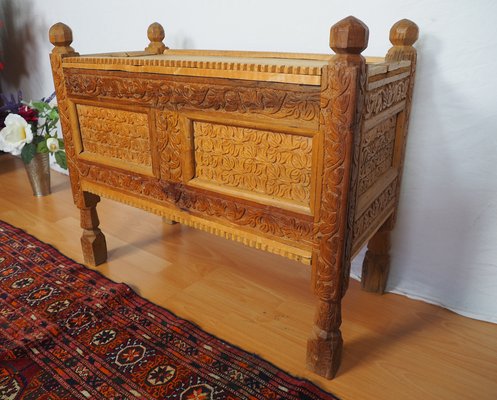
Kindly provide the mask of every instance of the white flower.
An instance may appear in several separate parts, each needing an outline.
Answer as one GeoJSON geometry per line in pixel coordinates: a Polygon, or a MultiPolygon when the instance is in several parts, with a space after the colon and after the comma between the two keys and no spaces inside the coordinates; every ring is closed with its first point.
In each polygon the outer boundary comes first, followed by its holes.
{"type": "Polygon", "coordinates": [[[9,114],[5,120],[5,127],[0,132],[0,150],[10,153],[14,155],[19,155],[25,144],[30,143],[33,139],[33,133],[30,124],[27,123],[24,118],[17,114],[9,114]]]}
{"type": "Polygon", "coordinates": [[[50,152],[55,152],[59,150],[60,149],[58,140],[55,138],[48,138],[46,141],[46,143],[47,147],[50,152]]]}

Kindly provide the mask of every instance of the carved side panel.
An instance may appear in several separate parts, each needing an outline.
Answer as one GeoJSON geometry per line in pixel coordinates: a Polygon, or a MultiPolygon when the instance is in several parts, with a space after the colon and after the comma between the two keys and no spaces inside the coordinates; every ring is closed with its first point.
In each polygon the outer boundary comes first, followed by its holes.
{"type": "Polygon", "coordinates": [[[309,207],[310,202],[312,163],[312,138],[308,137],[282,133],[195,121],[193,125],[195,164],[195,178],[200,179],[222,186],[227,186],[294,202],[309,207]]]}
{"type": "Polygon", "coordinates": [[[378,178],[388,170],[392,165],[394,151],[396,120],[397,116],[392,116],[362,135],[362,141],[360,151],[360,162],[358,195],[360,196],[376,182],[378,178]]]}
{"type": "Polygon", "coordinates": [[[304,122],[318,122],[319,114],[319,91],[317,87],[298,85],[290,85],[274,84],[270,87],[261,87],[252,82],[233,81],[211,78],[208,85],[198,78],[162,76],[158,77],[151,74],[141,74],[137,76],[132,76],[123,72],[93,71],[79,69],[65,68],[67,92],[70,96],[105,99],[130,104],[138,104],[164,108],[171,111],[188,110],[211,110],[242,113],[255,113],[272,118],[286,118],[298,120],[304,122]]]}
{"type": "Polygon", "coordinates": [[[384,63],[369,71],[364,101],[364,121],[362,127],[362,135],[360,148],[359,173],[357,200],[361,206],[354,218],[353,239],[353,251],[357,252],[369,237],[373,233],[378,229],[393,209],[398,191],[393,189],[397,187],[398,177],[398,166],[395,162],[398,140],[399,115],[403,113],[405,109],[410,79],[409,71],[394,64],[384,63]]]}
{"type": "Polygon", "coordinates": [[[125,163],[147,166],[152,166],[151,155],[150,134],[148,126],[148,115],[143,113],[134,112],[101,107],[78,104],[77,109],[83,152],[107,158],[119,160],[125,163]]]}
{"type": "Polygon", "coordinates": [[[409,87],[409,77],[401,80],[387,84],[376,89],[367,92],[365,100],[365,119],[368,119],[378,114],[399,102],[406,99],[409,87]]]}

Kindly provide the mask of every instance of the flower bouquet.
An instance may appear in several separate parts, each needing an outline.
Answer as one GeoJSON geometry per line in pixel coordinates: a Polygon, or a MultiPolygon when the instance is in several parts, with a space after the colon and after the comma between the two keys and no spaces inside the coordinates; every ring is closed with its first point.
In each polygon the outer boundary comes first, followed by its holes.
{"type": "Polygon", "coordinates": [[[55,98],[55,93],[48,98],[37,101],[24,102],[20,93],[16,97],[0,95],[4,105],[0,109],[0,150],[15,155],[20,155],[24,163],[33,190],[33,194],[37,196],[43,196],[50,193],[50,177],[49,154],[53,154],[56,162],[62,169],[67,169],[67,163],[63,140],[57,137],[57,124],[59,119],[58,108],[50,102],[55,98]]]}
{"type": "Polygon", "coordinates": [[[67,169],[66,155],[65,154],[63,140],[57,137],[57,124],[59,117],[57,106],[50,103],[56,95],[54,94],[48,98],[33,102],[28,103],[23,101],[19,92],[16,100],[13,94],[9,97],[1,95],[4,104],[0,109],[0,150],[16,155],[20,155],[25,164],[29,164],[33,158],[38,153],[50,153],[54,154],[56,163],[63,169],[67,169]]]}

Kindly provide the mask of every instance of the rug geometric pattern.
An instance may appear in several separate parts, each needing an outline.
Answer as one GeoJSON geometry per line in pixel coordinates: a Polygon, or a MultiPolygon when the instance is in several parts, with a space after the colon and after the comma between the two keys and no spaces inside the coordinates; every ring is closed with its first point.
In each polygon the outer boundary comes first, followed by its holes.
{"type": "Polygon", "coordinates": [[[0,399],[12,400],[23,399],[41,400],[82,399],[166,399],[190,400],[281,399],[337,399],[332,395],[324,392],[311,382],[293,377],[255,355],[246,352],[206,333],[197,326],[142,298],[126,285],[114,282],[66,257],[49,245],[0,220],[0,399]]]}

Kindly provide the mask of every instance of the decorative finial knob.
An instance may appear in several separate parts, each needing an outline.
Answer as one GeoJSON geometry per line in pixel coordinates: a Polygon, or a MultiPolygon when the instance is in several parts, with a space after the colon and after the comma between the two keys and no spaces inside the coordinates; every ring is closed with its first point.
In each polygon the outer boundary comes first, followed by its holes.
{"type": "Polygon", "coordinates": [[[395,46],[411,46],[417,41],[419,34],[419,29],[417,25],[413,22],[407,19],[402,19],[394,24],[390,30],[389,38],[391,43],[395,46]]]}
{"type": "Polygon", "coordinates": [[[53,53],[68,54],[73,53],[77,54],[71,46],[73,39],[72,31],[69,26],[65,25],[64,23],[58,22],[51,27],[49,31],[49,39],[51,43],[55,46],[52,51],[53,53]]]}
{"type": "Polygon", "coordinates": [[[165,36],[165,32],[161,24],[154,22],[148,28],[147,33],[148,39],[152,42],[161,42],[164,40],[165,36]]]}
{"type": "Polygon", "coordinates": [[[147,34],[149,41],[150,39],[150,44],[145,49],[148,53],[155,54],[161,54],[165,50],[169,48],[164,45],[163,41],[165,37],[165,33],[164,29],[160,23],[154,22],[148,27],[147,34]]]}
{"type": "Polygon", "coordinates": [[[369,29],[362,21],[352,16],[350,16],[341,20],[331,27],[330,32],[330,48],[338,54],[360,54],[363,50],[367,48],[369,35],[369,29]]]}

